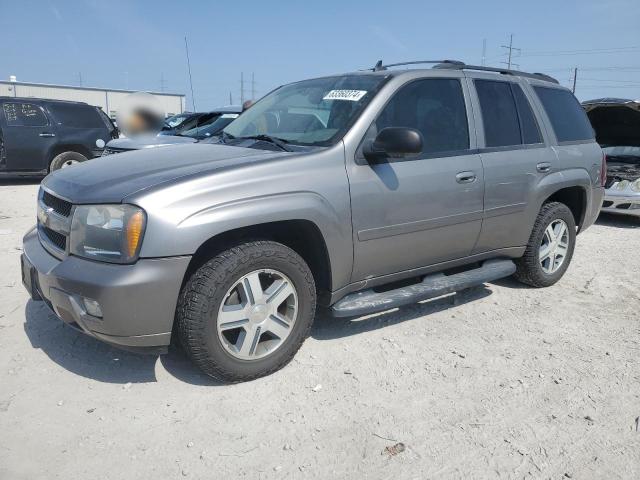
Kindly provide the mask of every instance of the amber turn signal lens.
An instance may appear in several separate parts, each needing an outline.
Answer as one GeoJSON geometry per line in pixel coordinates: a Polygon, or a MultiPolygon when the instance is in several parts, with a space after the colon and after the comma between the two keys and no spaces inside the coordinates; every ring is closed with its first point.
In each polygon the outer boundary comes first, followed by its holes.
{"type": "Polygon", "coordinates": [[[126,252],[129,258],[133,258],[136,254],[142,235],[144,224],[144,214],[140,210],[131,215],[127,222],[126,229],[126,246],[127,250],[126,252]]]}

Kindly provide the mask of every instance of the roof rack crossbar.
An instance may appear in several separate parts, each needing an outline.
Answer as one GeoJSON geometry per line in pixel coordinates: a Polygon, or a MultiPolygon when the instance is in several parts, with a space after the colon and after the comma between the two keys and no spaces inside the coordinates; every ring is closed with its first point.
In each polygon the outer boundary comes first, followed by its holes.
{"type": "Polygon", "coordinates": [[[374,71],[380,71],[385,70],[390,67],[421,64],[435,64],[433,68],[442,69],[471,70],[493,72],[502,74],[519,76],[544,80],[559,84],[558,80],[548,75],[541,73],[529,73],[511,69],[472,65],[468,65],[463,62],[455,60],[425,60],[397,63],[384,65],[380,59],[372,69],[374,71]]]}

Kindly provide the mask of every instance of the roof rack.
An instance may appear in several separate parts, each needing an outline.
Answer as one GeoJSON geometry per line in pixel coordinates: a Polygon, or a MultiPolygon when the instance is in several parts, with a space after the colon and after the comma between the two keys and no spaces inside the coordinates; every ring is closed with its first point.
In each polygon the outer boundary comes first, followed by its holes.
{"type": "Polygon", "coordinates": [[[468,65],[463,62],[455,60],[426,60],[405,62],[383,65],[380,59],[372,69],[372,71],[380,71],[385,70],[390,67],[421,64],[435,64],[432,68],[441,69],[469,70],[493,72],[508,75],[520,76],[548,81],[559,84],[558,80],[548,75],[541,73],[529,73],[516,70],[473,65],[468,65]]]}

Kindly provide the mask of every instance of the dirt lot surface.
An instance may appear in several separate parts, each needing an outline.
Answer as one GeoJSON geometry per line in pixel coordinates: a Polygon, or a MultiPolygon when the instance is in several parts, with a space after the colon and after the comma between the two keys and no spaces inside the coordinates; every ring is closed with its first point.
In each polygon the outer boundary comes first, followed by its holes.
{"type": "Polygon", "coordinates": [[[113,349],[63,326],[41,302],[30,302],[20,280],[19,261],[22,234],[35,222],[36,183],[6,182],[0,186],[0,479],[40,479],[297,478],[408,478],[640,478],[640,221],[606,216],[579,238],[573,262],[565,278],[553,288],[534,290],[506,280],[441,299],[364,319],[338,320],[320,311],[310,338],[290,365],[270,377],[239,385],[220,385],[199,373],[178,350],[162,357],[138,356],[113,349]]]}

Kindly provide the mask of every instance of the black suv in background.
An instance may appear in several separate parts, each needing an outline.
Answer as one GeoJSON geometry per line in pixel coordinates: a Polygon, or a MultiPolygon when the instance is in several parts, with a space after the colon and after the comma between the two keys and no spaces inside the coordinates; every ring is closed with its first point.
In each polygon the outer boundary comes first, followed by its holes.
{"type": "Polygon", "coordinates": [[[100,108],[80,102],[28,98],[0,97],[0,175],[45,175],[51,171],[101,155],[106,143],[119,136],[117,130],[109,118],[100,108]]]}

